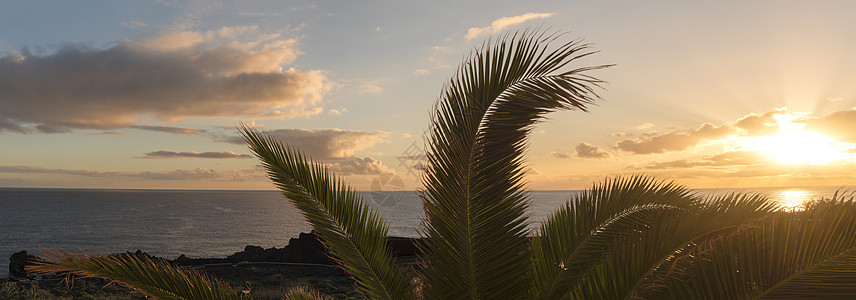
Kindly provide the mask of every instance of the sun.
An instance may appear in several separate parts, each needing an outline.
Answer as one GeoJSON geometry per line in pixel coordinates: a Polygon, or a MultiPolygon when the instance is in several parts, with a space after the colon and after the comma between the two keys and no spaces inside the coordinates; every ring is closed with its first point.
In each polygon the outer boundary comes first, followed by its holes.
{"type": "Polygon", "coordinates": [[[806,125],[801,122],[794,122],[800,118],[799,114],[783,113],[774,116],[780,133],[774,135],[750,138],[746,146],[752,150],[757,151],[778,162],[789,164],[804,164],[817,165],[853,159],[854,155],[850,151],[854,145],[847,143],[839,142],[832,138],[819,133],[802,129],[806,125]]]}
{"type": "Polygon", "coordinates": [[[795,130],[781,133],[773,136],[759,137],[753,139],[752,144],[754,149],[779,162],[793,164],[826,164],[835,161],[848,159],[851,155],[847,152],[848,147],[838,142],[831,138],[814,132],[799,130],[795,130]]]}

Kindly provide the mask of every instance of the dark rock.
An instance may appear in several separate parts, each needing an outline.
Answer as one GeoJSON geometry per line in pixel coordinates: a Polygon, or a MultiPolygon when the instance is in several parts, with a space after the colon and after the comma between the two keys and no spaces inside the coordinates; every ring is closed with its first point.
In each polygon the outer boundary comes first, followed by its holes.
{"type": "Polygon", "coordinates": [[[10,276],[21,277],[27,277],[28,275],[25,269],[26,265],[32,265],[32,261],[33,261],[39,258],[36,256],[30,255],[26,251],[22,251],[14,253],[10,256],[9,270],[10,276]]]}

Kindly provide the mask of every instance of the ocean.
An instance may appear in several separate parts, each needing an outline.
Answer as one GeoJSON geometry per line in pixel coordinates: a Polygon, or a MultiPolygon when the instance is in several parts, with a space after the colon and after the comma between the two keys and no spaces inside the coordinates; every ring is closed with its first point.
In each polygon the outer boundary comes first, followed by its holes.
{"type": "MultiPolygon", "coordinates": [[[[12,253],[23,250],[37,254],[42,249],[60,249],[77,252],[81,251],[107,253],[141,250],[152,255],[173,259],[182,254],[192,257],[223,257],[243,250],[246,245],[257,245],[265,248],[286,246],[290,239],[311,229],[299,213],[279,192],[273,191],[130,190],[0,188],[0,278],[8,276],[8,259],[12,253]]],[[[418,237],[417,230],[424,218],[421,201],[415,191],[363,192],[363,198],[380,212],[390,225],[390,236],[418,237]]],[[[795,205],[814,197],[830,197],[839,187],[806,188],[724,189],[695,190],[700,194],[725,193],[737,191],[765,193],[777,199],[785,206],[795,205]]],[[[535,229],[541,221],[578,191],[532,191],[533,204],[530,208],[531,229],[535,229]]]]}

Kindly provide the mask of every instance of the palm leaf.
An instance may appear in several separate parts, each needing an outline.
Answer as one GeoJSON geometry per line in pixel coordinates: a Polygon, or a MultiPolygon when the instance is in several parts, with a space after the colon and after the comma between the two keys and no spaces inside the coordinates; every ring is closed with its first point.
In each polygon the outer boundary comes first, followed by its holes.
{"type": "Polygon", "coordinates": [[[711,237],[702,246],[707,252],[693,261],[685,276],[672,278],[665,283],[666,288],[651,294],[658,297],[679,298],[710,298],[749,299],[771,298],[782,299],[829,298],[836,299],[856,296],[856,215],[856,201],[852,198],[820,202],[809,205],[804,211],[791,213],[779,212],[750,227],[745,228],[736,234],[711,237]]]}
{"type": "Polygon", "coordinates": [[[46,258],[32,266],[28,266],[28,271],[41,274],[62,273],[87,277],[96,277],[109,279],[129,287],[138,289],[151,296],[164,299],[241,299],[240,295],[227,284],[207,276],[193,269],[178,267],[164,260],[128,252],[120,254],[105,255],[75,254],[48,250],[46,258]]]}
{"type": "Polygon", "coordinates": [[[648,177],[638,175],[627,178],[619,177],[594,186],[589,190],[578,195],[555,213],[542,224],[539,235],[535,240],[533,246],[535,250],[535,289],[539,299],[554,299],[567,294],[573,289],[584,273],[612,255],[618,245],[628,242],[638,242],[640,233],[650,225],[655,226],[654,218],[665,213],[671,213],[672,217],[682,213],[694,204],[688,190],[681,186],[661,181],[655,181],[648,177]]]}
{"type": "Polygon", "coordinates": [[[332,298],[325,296],[321,294],[316,290],[310,288],[304,287],[295,287],[290,289],[282,298],[284,300],[332,300],[332,298]]]}
{"type": "Polygon", "coordinates": [[[580,68],[555,74],[569,63],[590,54],[586,45],[575,42],[566,43],[552,50],[549,46],[559,35],[546,35],[527,31],[486,44],[465,63],[445,89],[437,106],[428,140],[428,166],[423,180],[424,189],[420,194],[424,201],[427,220],[425,228],[426,241],[424,247],[430,267],[424,271],[427,279],[426,294],[428,298],[516,299],[524,297],[530,283],[528,278],[530,254],[527,236],[525,211],[529,202],[522,180],[525,173],[522,157],[532,125],[548,112],[560,109],[584,109],[597,98],[592,89],[600,81],[585,75],[585,71],[603,67],[580,68]]]}
{"type": "Polygon", "coordinates": [[[267,135],[260,134],[245,125],[241,131],[251,150],[259,158],[266,169],[268,176],[283,193],[288,200],[295,205],[316,231],[337,262],[341,265],[352,275],[362,291],[369,297],[375,299],[408,299],[413,297],[409,279],[404,272],[395,266],[387,244],[388,236],[388,226],[377,212],[364,203],[354,190],[344,184],[340,179],[333,175],[322,165],[314,162],[307,158],[297,150],[284,145],[267,135]]]}

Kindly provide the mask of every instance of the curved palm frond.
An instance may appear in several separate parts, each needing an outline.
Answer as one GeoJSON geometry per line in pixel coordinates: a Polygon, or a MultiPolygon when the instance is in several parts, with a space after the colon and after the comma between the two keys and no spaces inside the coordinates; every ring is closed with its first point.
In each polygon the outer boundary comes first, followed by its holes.
{"type": "Polygon", "coordinates": [[[731,235],[710,237],[702,246],[708,251],[691,262],[684,276],[668,278],[662,289],[650,294],[654,297],[676,298],[783,299],[829,298],[834,299],[853,297],[856,293],[856,223],[856,201],[852,198],[812,203],[803,211],[790,213],[779,212],[746,229],[731,235]]]}
{"type": "Polygon", "coordinates": [[[310,160],[297,150],[284,145],[267,135],[260,134],[245,125],[241,131],[251,150],[261,161],[269,177],[283,193],[301,212],[333,255],[335,260],[352,275],[362,291],[371,299],[409,299],[414,298],[407,274],[395,266],[387,244],[388,236],[388,226],[377,212],[363,202],[360,196],[323,166],[310,160]]]}
{"type": "Polygon", "coordinates": [[[527,236],[525,212],[529,202],[522,180],[525,173],[522,157],[532,125],[548,112],[561,109],[584,109],[597,98],[593,88],[601,81],[585,75],[586,71],[604,67],[586,67],[555,74],[572,62],[592,53],[587,46],[576,41],[561,45],[550,51],[550,44],[559,36],[527,31],[486,44],[459,69],[456,78],[445,88],[437,105],[427,143],[428,166],[423,180],[424,188],[420,195],[424,200],[427,219],[425,230],[426,240],[424,248],[430,266],[424,271],[427,279],[426,294],[427,298],[518,299],[525,295],[531,282],[528,277],[531,253],[527,236]]]}
{"type": "Polygon", "coordinates": [[[576,196],[551,216],[542,225],[533,243],[534,254],[535,290],[539,299],[555,299],[568,294],[587,271],[611,256],[618,246],[624,243],[637,243],[642,231],[651,226],[658,226],[653,222],[656,217],[668,212],[673,217],[689,209],[693,202],[690,192],[684,187],[662,181],[656,181],[647,176],[637,175],[630,177],[619,177],[607,180],[576,196]]]}
{"type": "Polygon", "coordinates": [[[164,299],[242,299],[239,293],[227,284],[192,269],[175,266],[162,259],[152,259],[146,256],[128,252],[119,254],[104,255],[76,254],[47,250],[45,259],[37,262],[32,266],[28,266],[28,270],[35,273],[46,274],[56,273],[109,279],[128,287],[138,289],[151,296],[164,299]]]}
{"type": "Polygon", "coordinates": [[[316,290],[310,288],[304,287],[296,287],[288,290],[288,292],[281,298],[284,300],[332,300],[333,298],[325,296],[321,294],[316,290]]]}

